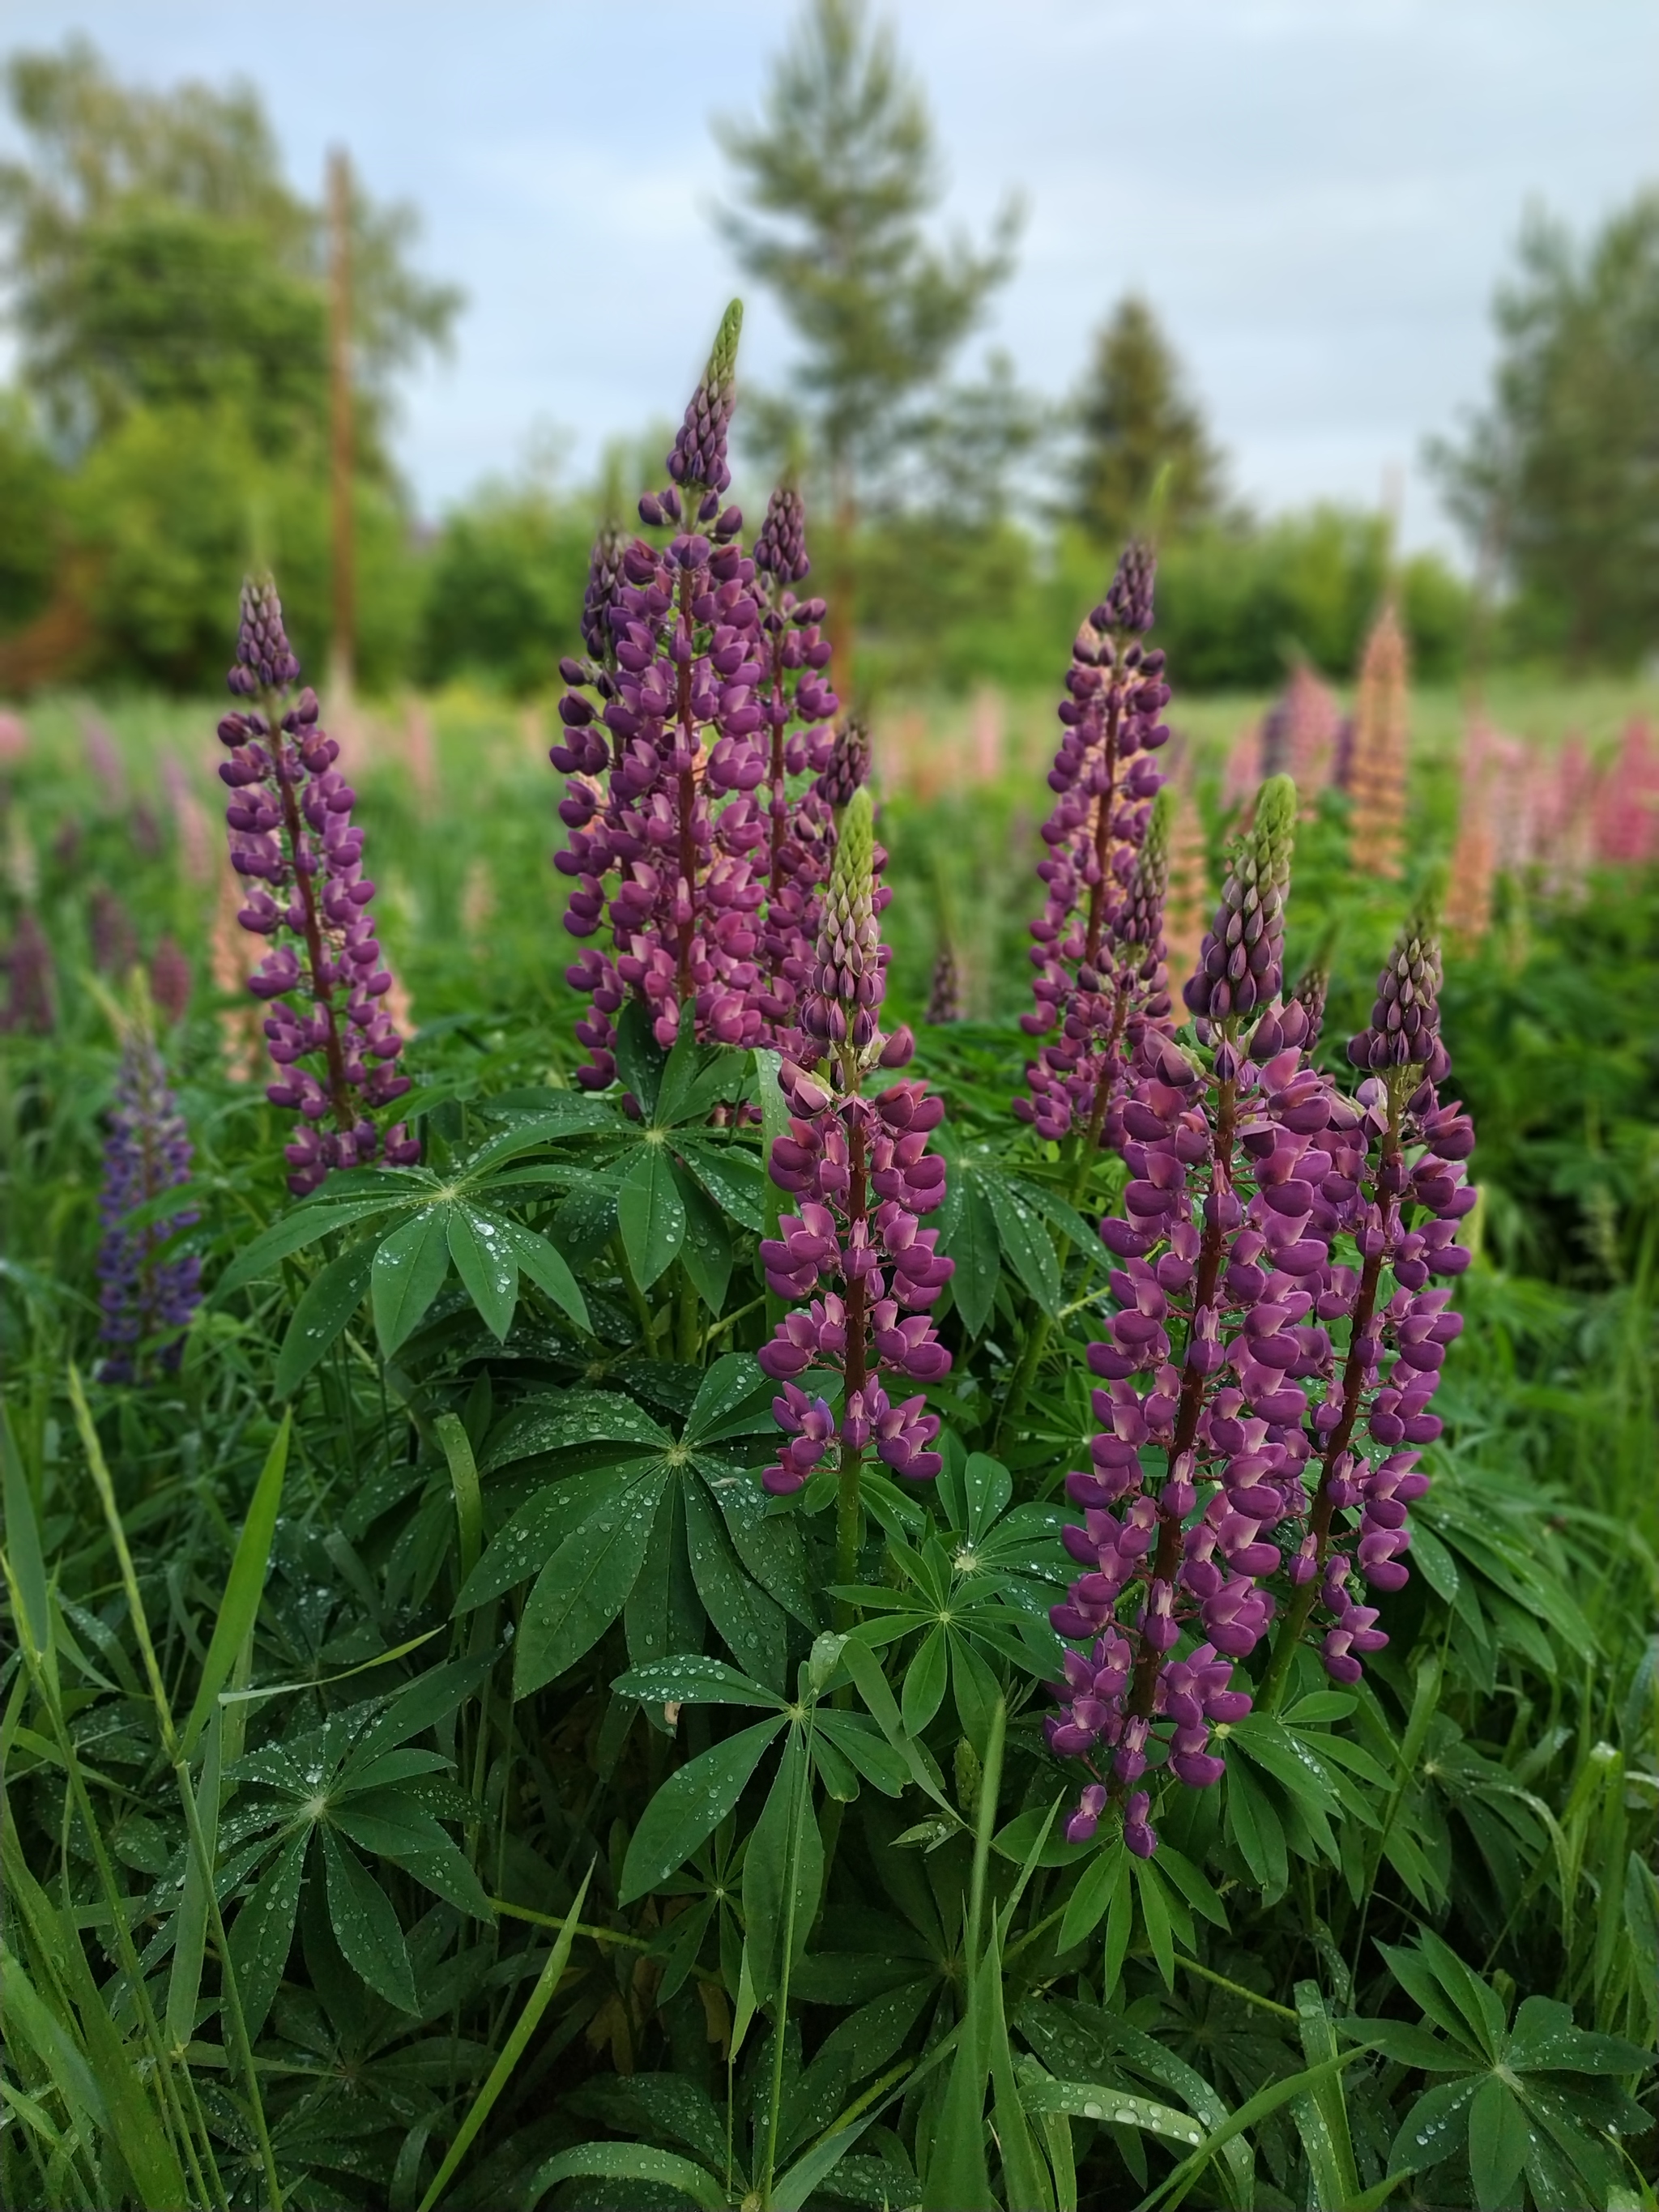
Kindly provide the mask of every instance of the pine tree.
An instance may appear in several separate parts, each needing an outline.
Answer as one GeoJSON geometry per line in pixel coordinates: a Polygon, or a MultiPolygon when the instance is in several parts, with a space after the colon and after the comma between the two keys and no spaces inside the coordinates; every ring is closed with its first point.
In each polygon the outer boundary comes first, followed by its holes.
{"type": "Polygon", "coordinates": [[[1165,533],[1216,518],[1222,507],[1224,465],[1196,404],[1187,394],[1178,359],[1148,302],[1133,294],[1123,298],[1097,335],[1092,364],[1075,405],[1081,444],[1069,507],[1085,527],[1107,546],[1117,546],[1146,523],[1146,508],[1160,471],[1168,467],[1159,527],[1165,533]]]}
{"type": "Polygon", "coordinates": [[[902,65],[890,27],[871,22],[862,0],[808,0],[789,43],[775,61],[757,121],[717,123],[717,137],[738,173],[740,205],[723,210],[720,221],[742,267],[773,291],[804,347],[793,393],[830,492],[836,547],[830,583],[839,668],[848,669],[851,539],[866,487],[893,462],[915,406],[936,391],[957,350],[981,317],[989,294],[1010,273],[1017,209],[1006,207],[982,249],[959,240],[942,247],[929,240],[924,221],[942,198],[942,181],[925,94],[902,65]]]}

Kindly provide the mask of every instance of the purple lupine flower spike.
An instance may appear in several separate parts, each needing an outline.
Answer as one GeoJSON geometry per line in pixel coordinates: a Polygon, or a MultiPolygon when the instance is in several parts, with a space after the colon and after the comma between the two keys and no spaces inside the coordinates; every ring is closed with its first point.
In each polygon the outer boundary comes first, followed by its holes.
{"type": "Polygon", "coordinates": [[[829,1064],[823,1076],[786,1059],[778,1080],[792,1110],[789,1133],[773,1141],[771,1178],[800,1203],[760,1250],[770,1291],[797,1304],[758,1355],[763,1370],[784,1386],[773,1411],[788,1441],[763,1480],[776,1495],[796,1492],[838,1441],[845,1464],[854,1464],[871,1444],[887,1468],[914,1480],[932,1480],[943,1462],[932,1447],[940,1425],[920,1394],[894,1403],[885,1378],[936,1382],[951,1364],[927,1315],[954,1270],[918,1219],[944,1199],[944,1162],[927,1149],[927,1134],[943,1119],[944,1103],[918,1081],[898,1081],[870,1099],[861,1094],[862,1076],[874,1067],[903,1066],[914,1047],[904,1030],[884,1038],[878,1026],[886,959],[876,921],[874,820],[867,791],[849,800],[837,848],[803,1021],[829,1064]],[[845,1385],[839,1423],[823,1398],[810,1398],[794,1379],[815,1366],[838,1370],[845,1385]]]}
{"type": "MultiPolygon", "coordinates": [[[[1069,1475],[1066,1491],[1085,1520],[1063,1532],[1066,1549],[1086,1569],[1051,1616],[1058,1632],[1090,1648],[1066,1656],[1062,1708],[1048,1726],[1056,1752],[1102,1763],[1068,1832],[1085,1838],[1110,1801],[1124,1799],[1125,1841],[1141,1856],[1157,1848],[1140,1782],[1160,1741],[1170,1771],[1188,1786],[1208,1787],[1223,1771],[1209,1734],[1249,1710],[1249,1696],[1231,1687],[1232,1663],[1251,1653],[1272,1620],[1276,1600],[1263,1585],[1281,1564],[1271,1531],[1301,1510],[1306,1403],[1300,1379],[1318,1373],[1329,1346],[1307,1322],[1315,1302],[1302,1281],[1328,1256],[1315,1213],[1331,1159],[1316,1144],[1331,1115],[1330,1084],[1304,1062],[1303,1017],[1278,1015],[1274,1056],[1259,1060],[1237,1014],[1223,1015],[1208,1066],[1197,1064],[1155,1023],[1143,1024],[1132,1054],[1120,1148],[1130,1171],[1124,1218],[1102,1223],[1102,1237],[1121,1264],[1110,1280],[1118,1307],[1107,1340],[1090,1346],[1089,1364],[1101,1379],[1091,1468],[1069,1475]],[[1201,1640],[1183,1655],[1178,1648],[1188,1632],[1201,1640]]],[[[1267,790],[1234,874],[1240,884],[1275,885],[1280,928],[1289,835],[1278,794],[1267,790]]],[[[1220,937],[1249,902],[1234,895],[1217,919],[1220,937]]],[[[1258,894],[1252,945],[1267,928],[1258,894]]],[[[1139,933],[1132,897],[1127,933],[1139,933]]]]}
{"type": "Polygon", "coordinates": [[[1455,1242],[1457,1224],[1476,1203],[1463,1167],[1474,1149],[1473,1122],[1456,1107],[1440,1104],[1436,1086],[1450,1067],[1437,1028],[1438,943],[1433,888],[1402,931],[1380,977],[1371,1024],[1349,1044],[1349,1060],[1367,1073],[1333,1128],[1334,1177],[1328,1183],[1338,1226],[1352,1239],[1358,1266],[1328,1265],[1316,1284],[1321,1322],[1346,1334],[1346,1355],[1329,1367],[1323,1399],[1311,1416],[1319,1471],[1305,1534],[1289,1567],[1296,1593],[1268,1680],[1276,1688],[1308,1618],[1316,1607],[1329,1623],[1321,1652],[1328,1674],[1343,1685],[1358,1680],[1364,1656],[1387,1644],[1376,1611],[1352,1595],[1352,1575],[1386,1592],[1407,1581],[1407,1509],[1429,1486],[1416,1462],[1443,1426],[1431,1407],[1445,1351],[1462,1331],[1462,1317],[1448,1310],[1449,1289],[1429,1287],[1431,1276],[1461,1273],[1470,1255],[1455,1242]],[[1358,1525],[1340,1526],[1336,1516],[1358,1510],[1358,1525]],[[1391,1271],[1395,1289],[1384,1296],[1383,1270],[1391,1271]]]}
{"type": "MultiPolygon", "coordinates": [[[[1229,957],[1200,972],[1208,1070],[1149,1029],[1137,1048],[1134,1088],[1124,1108],[1127,1217],[1102,1223],[1103,1238],[1122,1261],[1109,1341],[1091,1346],[1090,1364],[1103,1380],[1091,1468],[1066,1482],[1085,1522],[1064,1532],[1067,1550],[1088,1568],[1052,1615],[1059,1632],[1091,1648],[1066,1656],[1061,1709],[1048,1724],[1057,1753],[1110,1764],[1086,1789],[1067,1832],[1080,1841],[1146,1771],[1149,1740],[1168,1727],[1168,1771],[1188,1786],[1207,1786],[1223,1771],[1208,1730],[1249,1708],[1228,1674],[1263,1637],[1279,1601],[1264,1584],[1283,1569],[1289,1595],[1258,1694],[1272,1709],[1316,1607],[1328,1674],[1347,1684],[1388,1638],[1352,1589],[1356,1577],[1385,1592],[1404,1583],[1408,1507],[1428,1486],[1416,1459],[1441,1428],[1429,1407],[1445,1350],[1462,1328],[1431,1275],[1455,1275],[1468,1262],[1455,1226],[1475,1201],[1462,1170],[1474,1142],[1468,1116],[1439,1103],[1434,1084],[1447,1065],[1433,1008],[1438,955],[1431,915],[1408,922],[1379,984],[1377,1013],[1349,1055],[1367,1074],[1351,1100],[1308,1063],[1314,1024],[1307,1003],[1277,1000],[1292,793],[1265,787],[1210,939],[1229,957]],[[1254,1019],[1236,1003],[1250,981],[1268,996],[1254,1019]],[[1183,1657],[1177,1650],[1188,1624],[1206,1639],[1183,1657]],[[1386,1042],[1404,1033],[1414,1056],[1403,1063],[1386,1042]],[[1121,1616],[1129,1588],[1141,1592],[1133,1624],[1121,1616]],[[1149,1478],[1140,1455],[1150,1445],[1161,1457],[1149,1478]]],[[[1139,1792],[1124,1805],[1125,1841],[1143,1856],[1157,1844],[1139,1792]]]]}
{"type": "MultiPolygon", "coordinates": [[[[670,487],[639,502],[644,521],[678,526],[667,548],[630,541],[606,612],[614,661],[563,662],[562,737],[550,756],[569,780],[558,811],[571,834],[555,866],[574,881],[564,920],[571,935],[610,939],[586,948],[566,975],[592,1003],[575,1032],[591,1055],[577,1080],[596,1089],[614,1079],[615,1018],[629,996],[644,1002],[659,1042],[671,1045],[688,1020],[700,1040],[743,1048],[790,1039],[797,968],[804,964],[811,900],[799,884],[796,910],[765,915],[771,873],[783,889],[787,823],[757,797],[779,757],[772,797],[779,799],[784,777],[819,764],[811,726],[825,721],[837,704],[823,672],[830,651],[819,631],[822,602],[801,602],[742,551],[738,509],[720,509],[739,312],[729,311],[669,462],[670,487]]],[[[804,833],[793,872],[822,882],[822,857],[804,833]]]]}
{"type": "Polygon", "coordinates": [[[1080,1127],[1085,1157],[1103,1137],[1107,1115],[1121,1089],[1123,1044],[1130,1008],[1119,987],[1126,902],[1152,816],[1149,803],[1164,780],[1150,756],[1169,738],[1158,715],[1170,697],[1162,651],[1147,651],[1141,641],[1152,622],[1154,562],[1151,550],[1135,542],[1125,550],[1108,592],[1078,635],[1059,715],[1066,732],[1048,778],[1057,801],[1042,834],[1048,851],[1037,871],[1047,890],[1043,913],[1032,922],[1035,1008],[1020,1021],[1033,1038],[1060,1030],[1060,1042],[1042,1047],[1026,1071],[1029,1096],[1016,1100],[1014,1111],[1046,1139],[1057,1141],[1080,1127]]]}
{"type": "Polygon", "coordinates": [[[1403,931],[1380,976],[1369,1026],[1352,1041],[1348,1055],[1356,1066],[1376,1073],[1416,1065],[1428,1067],[1431,1080],[1438,1080],[1449,1064],[1438,1043],[1438,994],[1441,980],[1437,914],[1438,897],[1432,890],[1403,931]]]}
{"type": "Polygon", "coordinates": [[[1102,606],[1104,620],[1096,619],[1097,629],[1127,634],[1143,635],[1153,627],[1156,557],[1149,544],[1134,539],[1126,547],[1102,606]]]}
{"type": "Polygon", "coordinates": [[[297,1109],[301,1119],[286,1151],[289,1188],[301,1196],[317,1189],[331,1170],[382,1160],[398,1166],[416,1161],[420,1146],[398,1122],[381,1131],[374,1116],[412,1086],[393,1066],[404,1047],[385,1005],[393,978],[382,965],[370,909],[374,885],[362,874],[362,833],[350,823],[355,793],[336,766],[340,747],[319,725],[317,696],[307,686],[290,705],[284,695],[301,671],[285,635],[274,582],[268,577],[245,583],[237,658],[228,679],[234,694],[262,704],[222,719],[217,733],[232,755],[219,771],[233,795],[226,811],[233,868],[252,885],[238,918],[243,927],[272,941],[248,988],[270,1007],[264,1026],[278,1076],[266,1091],[272,1104],[297,1109]]]}
{"type": "Polygon", "coordinates": [[[280,603],[273,578],[268,574],[259,578],[249,577],[244,583],[235,660],[228,676],[228,686],[235,696],[254,699],[262,690],[282,691],[297,680],[301,666],[286,636],[280,603]]]}
{"type": "Polygon", "coordinates": [[[832,648],[822,629],[828,609],[821,597],[799,600],[792,586],[809,574],[804,501],[798,489],[787,483],[775,489],[754,548],[757,575],[766,580],[763,623],[769,665],[765,699],[769,736],[768,817],[769,853],[766,905],[760,940],[762,981],[756,999],[773,1040],[791,1057],[800,1051],[795,1011],[811,962],[823,886],[828,878],[835,847],[835,813],[813,787],[792,802],[789,779],[823,771],[831,757],[835,733],[828,719],[838,704],[826,674],[832,648]]]}
{"type": "Polygon", "coordinates": [[[100,1339],[112,1348],[100,1367],[100,1380],[118,1384],[143,1381],[154,1369],[177,1370],[182,1349],[182,1334],[199,1301],[199,1257],[191,1254],[162,1260],[155,1256],[171,1235],[199,1218],[191,1209],[134,1228],[128,1218],[140,1207],[187,1181],[193,1154],[188,1132],[168,1085],[160,1054],[149,1034],[134,1024],[125,1033],[114,1101],[110,1109],[99,1215],[105,1231],[97,1263],[102,1322],[100,1339]]]}

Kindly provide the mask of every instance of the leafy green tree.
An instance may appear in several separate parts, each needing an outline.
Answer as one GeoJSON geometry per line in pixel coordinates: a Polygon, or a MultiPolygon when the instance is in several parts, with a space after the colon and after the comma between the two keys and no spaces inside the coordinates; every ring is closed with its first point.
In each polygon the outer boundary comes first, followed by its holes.
{"type": "Polygon", "coordinates": [[[422,626],[422,674],[431,683],[470,673],[523,695],[553,683],[561,654],[582,652],[579,620],[593,532],[591,513],[557,498],[550,486],[532,483],[527,486],[488,484],[447,517],[427,570],[422,626]]]}
{"type": "MultiPolygon", "coordinates": [[[[287,185],[271,125],[252,88],[222,92],[194,82],[153,93],[118,83],[88,43],[74,40],[58,53],[18,53],[6,64],[4,85],[24,152],[0,165],[0,224],[7,236],[4,267],[26,384],[39,398],[53,433],[74,451],[107,434],[132,407],[229,399],[244,406],[263,443],[284,446],[322,433],[326,386],[324,213],[287,185]]],[[[461,300],[458,290],[418,276],[407,258],[417,221],[407,206],[378,206],[360,192],[352,209],[353,346],[364,465],[387,472],[381,428],[393,376],[426,347],[445,343],[461,300]]]]}
{"type": "MultiPolygon", "coordinates": [[[[69,580],[87,618],[88,638],[75,672],[89,679],[147,680],[174,690],[211,689],[222,684],[234,631],[230,617],[250,557],[278,568],[290,634],[310,675],[325,669],[330,620],[328,510],[321,475],[290,466],[263,448],[245,413],[230,401],[207,405],[135,408],[65,481],[62,499],[73,562],[69,580]]],[[[372,688],[406,679],[411,669],[420,580],[400,501],[385,482],[360,475],[354,486],[361,606],[357,654],[364,681],[372,688]]]]}
{"type": "Polygon", "coordinates": [[[1074,406],[1080,445],[1066,509],[1100,543],[1115,548],[1142,525],[1160,472],[1167,468],[1159,524],[1161,532],[1176,533],[1218,518],[1223,504],[1223,459],[1212,441],[1200,410],[1185,391],[1180,362],[1148,302],[1135,295],[1123,298],[1097,336],[1091,364],[1074,406]]]}
{"type": "Polygon", "coordinates": [[[791,40],[775,63],[757,122],[720,121],[716,134],[738,174],[742,205],[722,212],[721,226],[744,269],[773,290],[805,348],[793,389],[831,488],[839,530],[851,530],[865,490],[895,464],[919,403],[937,391],[959,346],[981,318],[990,293],[1009,274],[1018,211],[1011,203],[981,248],[959,238],[943,246],[931,241],[924,223],[943,193],[933,128],[923,92],[903,67],[890,27],[871,23],[861,0],[809,0],[791,40]]]}
{"type": "Polygon", "coordinates": [[[1627,663],[1659,645],[1659,191],[1647,189],[1581,247],[1562,226],[1540,216],[1529,222],[1521,240],[1516,272],[1498,294],[1494,313],[1500,349],[1490,402],[1468,424],[1463,442],[1437,441],[1430,453],[1445,483],[1450,509],[1514,588],[1516,630],[1530,642],[1563,649],[1577,660],[1627,663]]]}
{"type": "Polygon", "coordinates": [[[43,610],[50,595],[58,550],[60,473],[21,393],[0,392],[0,513],[6,520],[0,532],[0,636],[20,627],[43,610]]]}

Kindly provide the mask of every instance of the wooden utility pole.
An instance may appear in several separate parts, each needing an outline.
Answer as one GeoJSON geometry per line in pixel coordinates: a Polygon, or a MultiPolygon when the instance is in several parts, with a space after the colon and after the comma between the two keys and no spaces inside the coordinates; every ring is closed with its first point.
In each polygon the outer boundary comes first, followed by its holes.
{"type": "Polygon", "coordinates": [[[331,150],[328,167],[332,628],[331,689],[337,703],[348,702],[353,688],[355,651],[355,555],[352,499],[352,397],[350,368],[350,224],[351,183],[349,157],[343,149],[331,150]]]}

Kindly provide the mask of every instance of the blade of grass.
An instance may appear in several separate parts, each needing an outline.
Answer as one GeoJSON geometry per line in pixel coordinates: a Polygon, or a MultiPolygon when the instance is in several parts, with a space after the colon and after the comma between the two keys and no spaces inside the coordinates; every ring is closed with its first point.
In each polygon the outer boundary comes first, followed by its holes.
{"type": "Polygon", "coordinates": [[[419,2206],[418,2212],[431,2212],[507,2083],[555,1991],[567,1966],[592,1872],[591,1865],[578,1891],[564,1927],[555,1943],[501,2053],[465,2117],[419,2206]]]}
{"type": "Polygon", "coordinates": [[[1282,2107],[1291,2099],[1316,2091],[1363,2054],[1356,2048],[1267,2087],[1236,2110],[1223,2126],[1214,2130],[1142,2203],[1138,2212],[1152,2212],[1160,2206],[1169,2212],[1183,2203],[1214,2155],[1224,2144],[1282,2107]]]}
{"type": "Polygon", "coordinates": [[[224,1994],[249,2104],[249,2116],[259,2151],[271,2212],[281,2212],[283,2200],[228,1941],[218,1901],[211,1858],[198,1817],[196,1793],[191,1784],[188,1765],[173,1721],[107,1465],[90,1414],[78,1370],[71,1364],[69,1370],[70,1394],[78,1430],[110,1532],[162,1737],[183,1807],[191,1846],[204,1885],[206,1902],[220,1960],[224,1994]]]}
{"type": "Polygon", "coordinates": [[[292,1413],[286,1411],[257,1484],[242,1531],[238,1540],[193,1704],[179,1739],[185,1758],[191,1757],[238,1654],[253,1628],[264,1589],[272,1539],[280,1505],[291,1432],[292,1413]]]}
{"type": "MultiPolygon", "coordinates": [[[[183,2166],[167,2129],[150,2102],[142,2071],[116,2027],[88,1966],[78,1932],[67,1915],[60,1913],[26,1867],[9,1824],[4,1836],[5,1885],[10,1899],[23,1918],[35,1957],[52,1965],[65,1999],[80,2023],[80,2054],[96,2087],[102,2124],[116,2154],[125,2166],[147,2212],[175,2212],[190,2203],[183,2166]]],[[[8,1987],[9,2008],[23,1993],[8,1987]]]]}

